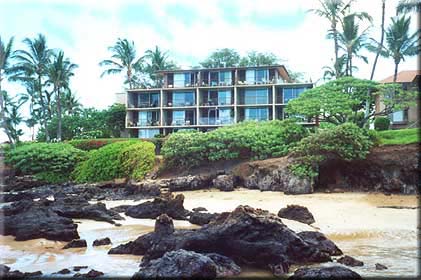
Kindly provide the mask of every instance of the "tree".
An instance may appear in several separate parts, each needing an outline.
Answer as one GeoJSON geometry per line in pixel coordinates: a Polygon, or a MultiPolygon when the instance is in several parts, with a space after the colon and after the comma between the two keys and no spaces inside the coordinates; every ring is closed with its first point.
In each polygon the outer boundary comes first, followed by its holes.
{"type": "Polygon", "coordinates": [[[240,56],[235,49],[223,48],[223,49],[219,49],[215,51],[205,60],[201,62],[200,63],[201,66],[205,68],[233,67],[236,66],[240,63],[240,56]]]}
{"type": "Polygon", "coordinates": [[[62,107],[61,98],[61,90],[65,88],[69,88],[70,77],[74,75],[74,71],[78,66],[70,62],[69,59],[65,58],[63,51],[59,51],[58,54],[54,55],[54,59],[52,63],[48,66],[47,70],[48,78],[48,82],[52,84],[53,90],[56,94],[57,115],[58,119],[57,134],[57,140],[60,141],[62,140],[62,125],[61,121],[62,115],[61,105],[62,107]]]}
{"type": "Polygon", "coordinates": [[[12,98],[8,95],[6,91],[2,90],[1,93],[2,99],[4,103],[3,119],[2,124],[3,129],[6,134],[8,138],[10,143],[13,144],[19,142],[19,137],[23,135],[22,129],[16,127],[21,123],[23,119],[20,113],[20,107],[24,104],[24,100],[15,101],[16,98],[12,98]]]}
{"type": "MultiPolygon", "coordinates": [[[[41,107],[41,121],[44,128],[47,128],[47,109],[44,98],[44,91],[46,75],[46,70],[51,58],[52,50],[47,47],[46,39],[44,35],[40,34],[34,39],[25,38],[23,42],[26,46],[28,50],[18,50],[14,52],[14,57],[18,63],[12,68],[13,74],[10,79],[25,82],[23,83],[33,80],[38,93],[38,100],[41,107]]],[[[51,140],[47,129],[46,137],[46,141],[51,140]]]]}
{"type": "Polygon", "coordinates": [[[119,38],[114,46],[109,47],[108,49],[112,54],[111,59],[107,59],[100,62],[99,65],[106,68],[101,75],[102,78],[105,75],[115,74],[119,74],[124,71],[126,74],[126,79],[125,83],[129,83],[129,89],[132,89],[134,85],[133,76],[135,71],[140,71],[142,62],[142,58],[136,58],[136,51],[135,46],[133,41],[130,42],[126,39],[121,39],[119,38]]]}
{"type": "MultiPolygon", "coordinates": [[[[386,0],[382,0],[382,11],[381,30],[381,36],[380,41],[375,48],[376,55],[374,60],[372,69],[370,77],[370,80],[373,80],[375,71],[377,64],[377,62],[383,47],[384,41],[385,27],[384,29],[385,15],[385,4],[386,0]]],[[[368,49],[370,50],[370,45],[368,45],[368,49]]],[[[374,39],[371,40],[375,41],[374,39]]]]}
{"type": "Polygon", "coordinates": [[[62,99],[61,98],[62,102],[63,113],[68,115],[72,115],[77,113],[82,109],[82,105],[81,104],[75,95],[70,88],[65,88],[63,92],[62,99]]]}
{"type": "Polygon", "coordinates": [[[125,129],[126,107],[122,104],[117,104],[117,103],[112,105],[107,109],[106,114],[106,123],[110,131],[112,137],[120,137],[120,133],[125,129]]]}
{"type": "MultiPolygon", "coordinates": [[[[5,108],[1,84],[3,79],[4,79],[3,75],[6,76],[10,71],[10,62],[12,54],[13,41],[14,39],[13,37],[9,39],[9,41],[5,45],[0,36],[0,122],[2,122],[4,126],[6,122],[4,113],[5,108]]],[[[2,128],[5,129],[5,127],[2,128]]]]}
{"type": "Polygon", "coordinates": [[[319,118],[319,120],[338,125],[347,122],[352,122],[362,127],[374,116],[387,115],[396,110],[408,107],[415,104],[416,96],[416,92],[410,91],[403,91],[401,87],[397,84],[380,84],[374,81],[357,79],[352,77],[345,77],[331,81],[323,85],[308,90],[304,92],[297,98],[288,102],[286,110],[287,114],[297,114],[312,119],[319,118]],[[380,112],[375,112],[375,99],[376,97],[381,99],[385,103],[385,108],[380,112]],[[368,90],[373,94],[367,95],[368,90]],[[363,115],[366,110],[370,113],[363,115]]]}
{"type": "Polygon", "coordinates": [[[271,65],[275,65],[279,63],[279,59],[275,54],[271,53],[264,53],[255,51],[251,51],[247,53],[247,56],[241,58],[239,65],[240,66],[256,66],[271,65]]]}
{"type": "Polygon", "coordinates": [[[145,54],[142,59],[146,59],[146,66],[145,71],[147,72],[154,83],[154,85],[158,87],[162,85],[162,75],[156,72],[160,70],[166,70],[173,69],[177,68],[176,64],[168,59],[168,51],[162,52],[157,45],[154,50],[149,49],[145,51],[145,54]]]}
{"type": "Polygon", "coordinates": [[[367,57],[359,55],[358,53],[361,49],[361,48],[365,46],[366,34],[368,28],[363,31],[359,34],[359,26],[356,21],[356,17],[354,13],[349,15],[345,16],[342,22],[342,32],[339,33],[339,40],[341,48],[343,48],[346,53],[346,61],[347,59],[346,68],[346,75],[352,76],[353,64],[353,57],[361,58],[366,63],[368,63],[367,57]]]}
{"type": "Polygon", "coordinates": [[[403,0],[399,1],[396,11],[397,15],[402,13],[419,12],[417,13],[421,12],[421,1],[419,0],[403,0]]]}
{"type": "MultiPolygon", "coordinates": [[[[337,63],[337,67],[339,71],[338,73],[339,77],[343,77],[347,75],[346,74],[347,68],[346,70],[347,62],[347,57],[344,53],[343,55],[339,57],[337,63]]],[[[334,78],[336,78],[336,73],[335,66],[331,67],[332,66],[325,66],[321,68],[324,70],[323,79],[326,80],[330,80],[334,78]]],[[[353,71],[358,69],[356,66],[352,66],[353,71]]]]}
{"type": "Polygon", "coordinates": [[[41,117],[40,112],[41,114],[41,107],[40,109],[38,105],[39,105],[37,97],[38,92],[37,89],[37,84],[35,80],[29,80],[25,82],[24,83],[24,87],[25,85],[26,92],[20,94],[20,100],[24,101],[25,102],[29,101],[29,109],[30,117],[25,121],[28,127],[31,128],[32,133],[31,137],[32,141],[35,140],[35,125],[40,121],[41,117]]]}

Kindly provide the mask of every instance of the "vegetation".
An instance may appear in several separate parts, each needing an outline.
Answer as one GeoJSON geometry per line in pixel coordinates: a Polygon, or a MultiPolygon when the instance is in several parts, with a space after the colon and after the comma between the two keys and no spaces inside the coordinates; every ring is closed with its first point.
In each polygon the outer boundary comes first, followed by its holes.
{"type": "Polygon", "coordinates": [[[312,178],[318,175],[318,166],[326,160],[331,159],[339,159],[347,161],[355,159],[364,159],[373,145],[372,135],[369,135],[365,129],[358,128],[355,124],[346,123],[330,129],[321,129],[307,137],[302,139],[292,150],[291,154],[294,159],[294,163],[289,167],[294,174],[300,177],[308,177],[312,178]]]}
{"type": "Polygon", "coordinates": [[[117,142],[122,141],[126,141],[130,139],[124,138],[100,138],[98,139],[78,139],[70,140],[68,143],[74,147],[79,149],[81,150],[88,151],[98,149],[106,145],[117,142]]]}
{"type": "Polygon", "coordinates": [[[135,179],[142,179],[153,167],[155,160],[154,146],[152,143],[135,140],[129,141],[121,141],[110,144],[96,150],[91,150],[88,154],[88,159],[85,161],[78,164],[73,172],[73,177],[76,182],[93,182],[111,180],[117,178],[129,177],[135,179]]]}
{"type": "Polygon", "coordinates": [[[413,128],[411,129],[406,129],[394,130],[382,131],[378,132],[379,140],[380,144],[385,145],[400,145],[416,143],[420,143],[420,129],[418,128],[413,128]]]}
{"type": "Polygon", "coordinates": [[[84,159],[86,155],[84,151],[77,149],[70,145],[65,143],[32,143],[28,144],[20,145],[6,153],[6,163],[13,165],[18,173],[34,175],[40,179],[44,180],[51,183],[55,183],[68,181],[70,174],[76,165],[84,159]]]}
{"type": "Polygon", "coordinates": [[[13,143],[13,138],[11,135],[11,133],[6,124],[7,122],[5,116],[5,106],[4,97],[7,93],[2,90],[2,82],[4,78],[3,74],[9,74],[11,65],[10,60],[12,53],[13,42],[14,38],[10,38],[8,42],[6,43],[2,41],[0,36],[0,123],[2,128],[6,134],[10,142],[13,143]]]}
{"type": "Polygon", "coordinates": [[[383,117],[377,117],[376,119],[375,117],[374,126],[375,130],[380,131],[388,130],[390,126],[390,122],[389,118],[383,117]]]}
{"type": "Polygon", "coordinates": [[[207,162],[244,158],[247,159],[264,159],[270,157],[285,156],[293,145],[307,134],[306,129],[292,121],[280,121],[276,120],[263,122],[245,122],[231,126],[219,128],[215,130],[205,133],[194,131],[179,132],[171,134],[163,145],[161,152],[164,157],[165,163],[168,167],[188,168],[200,165],[207,162]]]}

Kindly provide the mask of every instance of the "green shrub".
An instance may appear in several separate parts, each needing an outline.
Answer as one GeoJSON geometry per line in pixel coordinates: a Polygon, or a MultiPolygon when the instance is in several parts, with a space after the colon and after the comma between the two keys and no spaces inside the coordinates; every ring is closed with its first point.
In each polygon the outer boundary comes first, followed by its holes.
{"type": "Polygon", "coordinates": [[[420,136],[420,132],[421,132],[419,128],[412,128],[410,129],[404,129],[394,130],[382,131],[378,132],[378,136],[380,140],[380,144],[385,145],[402,145],[416,143],[420,143],[421,141],[420,136]]]}
{"type": "Polygon", "coordinates": [[[161,152],[164,157],[166,165],[170,167],[184,167],[188,168],[200,165],[204,163],[221,160],[240,159],[264,159],[270,157],[277,157],[286,155],[290,149],[297,142],[307,135],[307,130],[302,126],[290,120],[283,121],[275,120],[276,121],[254,122],[244,122],[234,125],[220,128],[206,133],[194,131],[183,131],[171,134],[165,142],[162,148],[161,152]]]}
{"type": "Polygon", "coordinates": [[[155,157],[154,151],[155,147],[152,143],[136,140],[129,140],[112,143],[96,150],[92,150],[89,152],[87,160],[77,165],[73,173],[74,181],[81,182],[94,182],[110,180],[117,178],[128,177],[136,179],[142,179],[146,173],[150,171],[154,165],[155,157]]]}
{"type": "Polygon", "coordinates": [[[390,126],[390,122],[389,118],[383,117],[377,117],[376,119],[375,117],[374,126],[375,130],[379,131],[383,131],[388,130],[390,126]]]}
{"type": "Polygon", "coordinates": [[[6,155],[6,163],[11,164],[19,174],[28,174],[33,175],[48,182],[54,183],[63,182],[69,180],[69,176],[77,163],[86,158],[86,152],[75,148],[69,144],[63,143],[33,143],[16,146],[16,149],[10,150],[6,155]]]}
{"type": "Polygon", "coordinates": [[[68,143],[76,148],[87,151],[93,150],[94,149],[98,149],[106,145],[117,142],[122,141],[126,141],[130,139],[122,138],[104,138],[102,139],[77,139],[68,141],[68,143]]]}
{"type": "Polygon", "coordinates": [[[314,177],[318,175],[318,167],[324,160],[331,159],[339,159],[349,161],[355,159],[364,159],[373,145],[373,136],[369,134],[366,130],[358,127],[354,124],[346,123],[330,129],[321,129],[317,132],[301,140],[293,149],[291,155],[294,159],[294,163],[289,166],[290,170],[296,175],[300,177],[314,177]]]}

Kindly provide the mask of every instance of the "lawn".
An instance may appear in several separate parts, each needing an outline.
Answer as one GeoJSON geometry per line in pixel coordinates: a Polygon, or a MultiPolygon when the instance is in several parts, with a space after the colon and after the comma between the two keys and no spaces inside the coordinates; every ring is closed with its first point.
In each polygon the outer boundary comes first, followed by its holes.
{"type": "Polygon", "coordinates": [[[389,145],[406,144],[417,143],[421,142],[420,139],[420,129],[418,128],[414,128],[410,129],[390,130],[378,132],[379,137],[380,139],[380,143],[383,145],[389,145]]]}

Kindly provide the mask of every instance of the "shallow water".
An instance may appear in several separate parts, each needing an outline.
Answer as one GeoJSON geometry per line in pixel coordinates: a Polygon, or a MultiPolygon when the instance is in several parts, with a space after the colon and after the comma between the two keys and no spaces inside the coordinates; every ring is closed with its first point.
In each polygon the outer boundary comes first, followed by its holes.
{"type": "MultiPolygon", "coordinates": [[[[364,266],[351,268],[364,276],[417,276],[417,210],[405,209],[376,208],[379,206],[417,206],[416,196],[409,196],[356,193],[315,194],[292,196],[277,192],[261,192],[257,190],[241,189],[233,192],[221,192],[217,190],[205,190],[185,192],[185,208],[190,209],[200,206],[206,207],[210,212],[230,211],[239,205],[248,205],[277,213],[279,209],[289,204],[298,204],[307,207],[314,215],[316,223],[311,226],[284,219],[284,223],[297,232],[304,230],[320,230],[336,243],[343,252],[364,262],[364,266]],[[386,265],[389,269],[377,272],[374,267],[377,262],[386,265]]],[[[65,242],[57,242],[41,239],[16,242],[12,236],[0,236],[0,246],[1,262],[23,272],[41,270],[45,275],[78,265],[86,265],[90,268],[80,271],[84,273],[91,269],[102,271],[108,276],[131,276],[137,271],[141,257],[128,255],[107,255],[108,250],[112,247],[136,239],[138,236],[153,230],[154,220],[125,217],[127,219],[120,222],[123,226],[117,227],[108,223],[88,220],[76,220],[80,237],[87,240],[88,247],[62,250],[65,242]],[[109,236],[114,244],[106,246],[92,247],[93,240],[109,236]]],[[[271,276],[268,272],[245,267],[241,276],[271,276]]],[[[137,204],[143,201],[104,201],[108,208],[123,204],[137,204]]],[[[198,227],[185,221],[175,221],[175,228],[194,228],[198,227]]]]}

